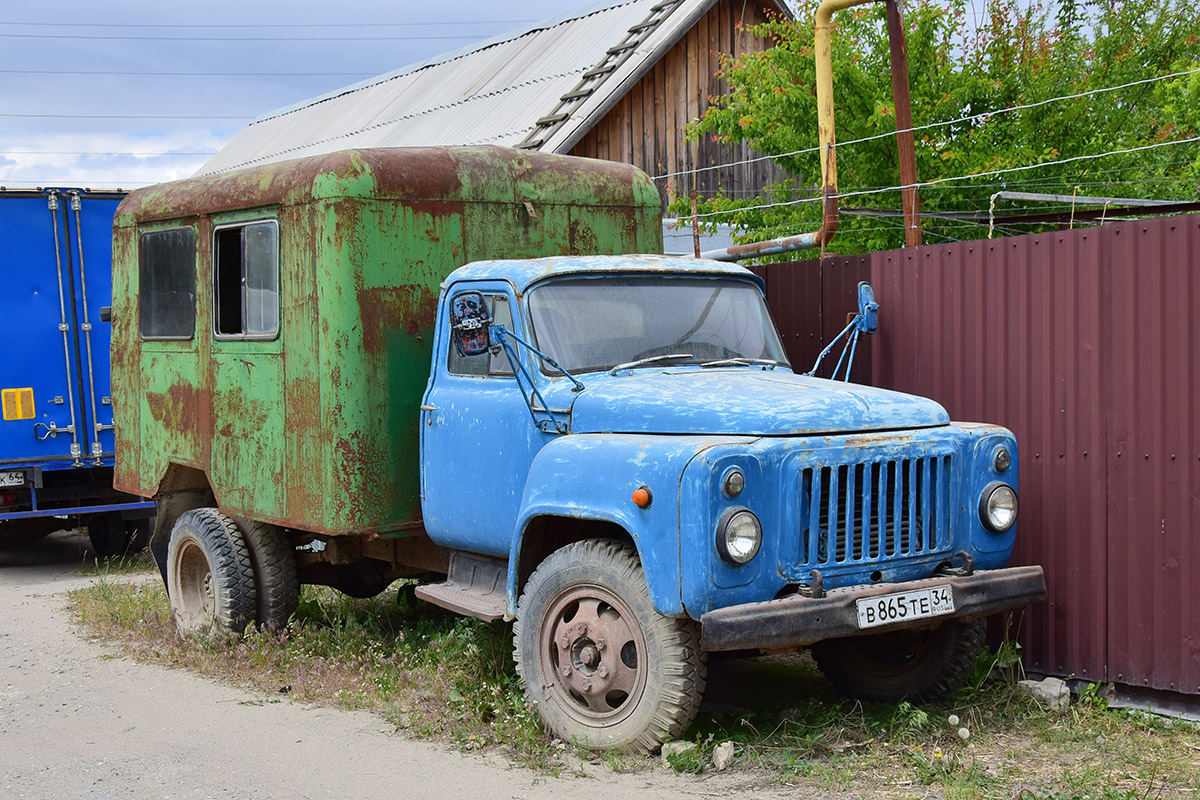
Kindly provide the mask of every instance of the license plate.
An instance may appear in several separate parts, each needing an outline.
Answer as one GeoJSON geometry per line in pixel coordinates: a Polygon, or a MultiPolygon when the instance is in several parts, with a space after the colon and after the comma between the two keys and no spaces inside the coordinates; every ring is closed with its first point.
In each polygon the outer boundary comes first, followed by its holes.
{"type": "Polygon", "coordinates": [[[8,487],[23,486],[26,479],[24,470],[17,470],[15,471],[0,471],[0,486],[8,487]]]}
{"type": "Polygon", "coordinates": [[[867,628],[942,615],[951,613],[955,610],[952,588],[948,585],[944,585],[856,600],[859,629],[867,628]]]}

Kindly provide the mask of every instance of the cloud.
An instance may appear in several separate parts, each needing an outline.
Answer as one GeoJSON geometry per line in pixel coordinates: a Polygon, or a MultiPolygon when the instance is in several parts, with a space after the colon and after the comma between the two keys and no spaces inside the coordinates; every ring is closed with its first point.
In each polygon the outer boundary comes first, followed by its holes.
{"type": "Polygon", "coordinates": [[[63,132],[39,135],[35,138],[27,135],[0,133],[0,186],[71,186],[105,188],[130,188],[189,177],[217,150],[227,141],[227,137],[205,130],[183,130],[158,134],[63,132]]]}

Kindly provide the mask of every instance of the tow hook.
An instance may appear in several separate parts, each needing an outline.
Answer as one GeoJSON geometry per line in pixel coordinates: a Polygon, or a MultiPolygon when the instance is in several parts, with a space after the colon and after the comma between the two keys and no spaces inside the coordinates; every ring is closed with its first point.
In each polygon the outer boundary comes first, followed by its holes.
{"type": "Polygon", "coordinates": [[[967,577],[973,574],[974,570],[974,558],[965,551],[960,550],[952,557],[950,562],[945,562],[938,567],[934,573],[934,577],[945,577],[952,576],[967,577]],[[962,566],[954,567],[954,561],[959,558],[962,562],[962,566]]]}

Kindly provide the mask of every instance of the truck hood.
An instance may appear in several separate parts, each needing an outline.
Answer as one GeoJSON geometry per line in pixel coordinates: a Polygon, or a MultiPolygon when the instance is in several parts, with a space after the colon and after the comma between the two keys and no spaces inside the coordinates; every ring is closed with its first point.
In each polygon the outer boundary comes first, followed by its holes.
{"type": "Polygon", "coordinates": [[[641,370],[629,375],[586,377],[587,389],[578,395],[572,407],[572,433],[619,433],[790,436],[917,428],[949,424],[949,414],[936,402],[916,396],[855,384],[796,375],[784,369],[767,370],[745,367],[705,369],[641,370]]]}

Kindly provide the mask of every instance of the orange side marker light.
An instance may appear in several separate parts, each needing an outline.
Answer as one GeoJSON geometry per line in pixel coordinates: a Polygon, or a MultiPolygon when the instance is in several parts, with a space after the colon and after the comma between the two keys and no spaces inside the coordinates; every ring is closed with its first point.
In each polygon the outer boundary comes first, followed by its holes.
{"type": "Polygon", "coordinates": [[[632,497],[634,504],[643,509],[648,508],[652,502],[652,494],[648,486],[642,486],[633,492],[632,497]]]}

